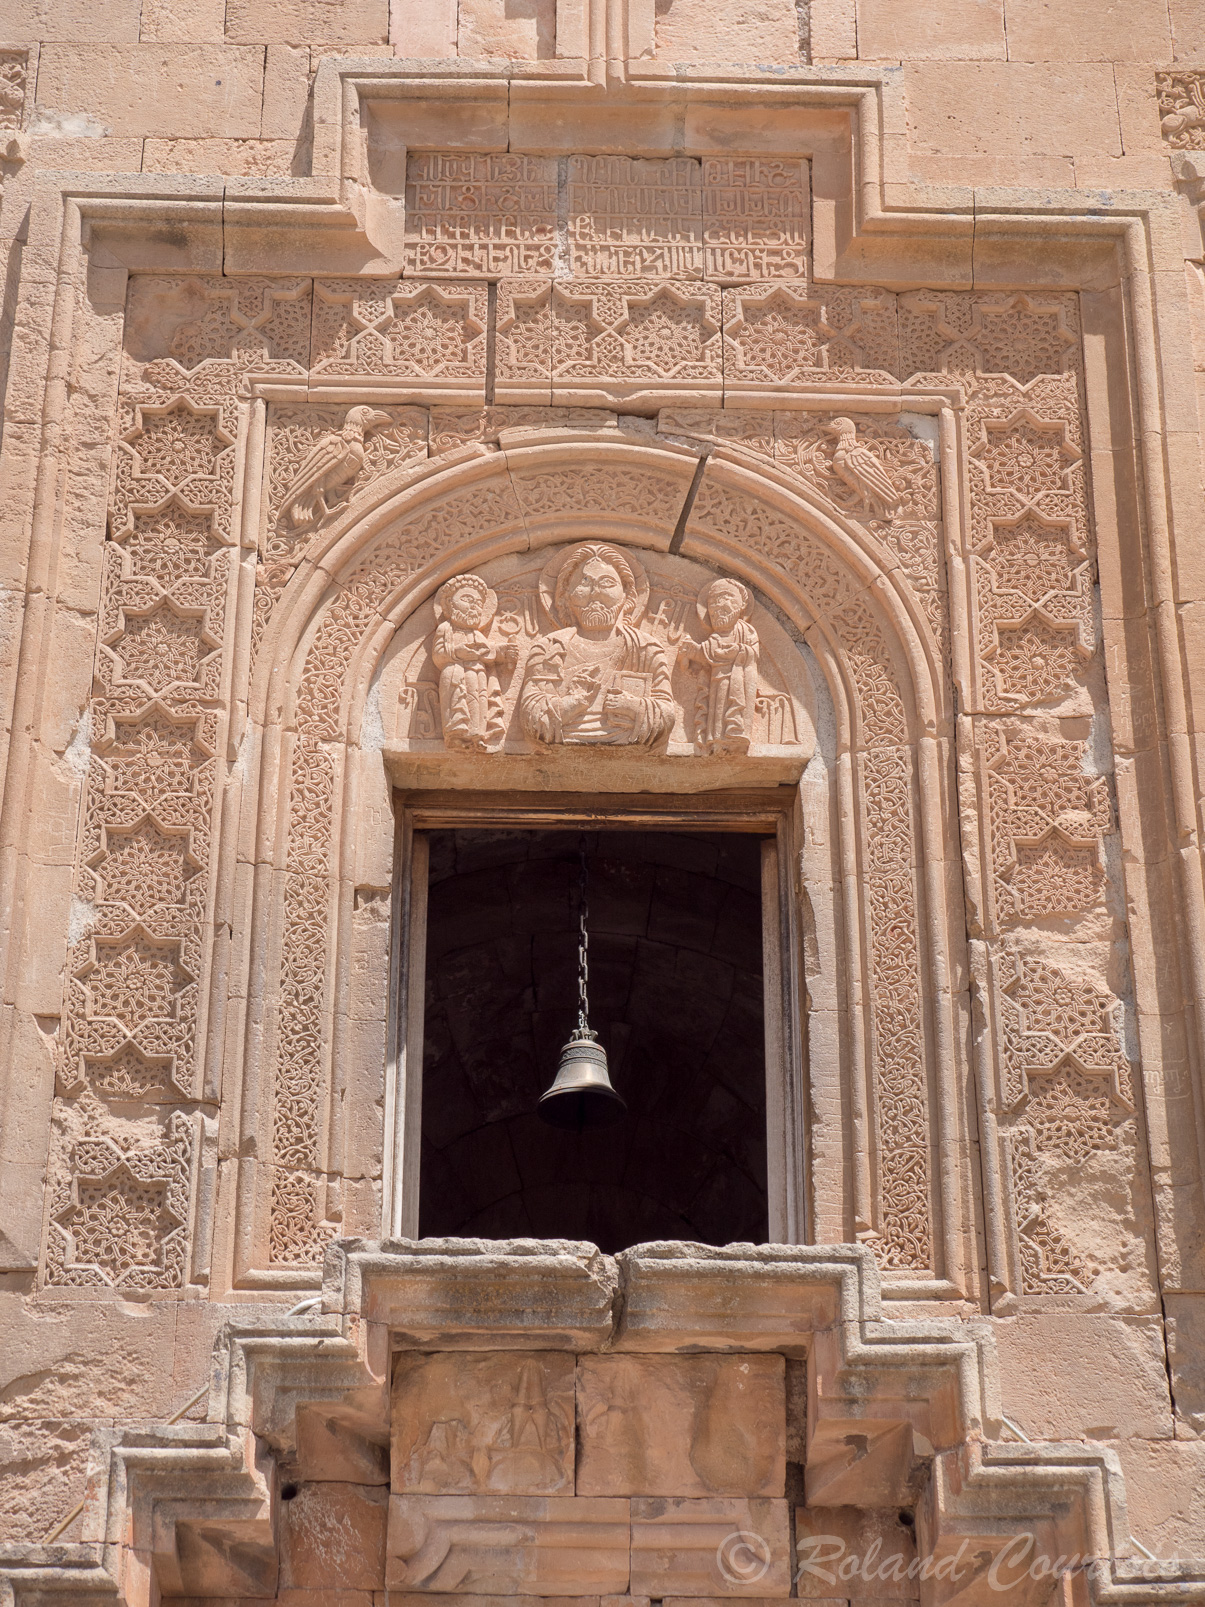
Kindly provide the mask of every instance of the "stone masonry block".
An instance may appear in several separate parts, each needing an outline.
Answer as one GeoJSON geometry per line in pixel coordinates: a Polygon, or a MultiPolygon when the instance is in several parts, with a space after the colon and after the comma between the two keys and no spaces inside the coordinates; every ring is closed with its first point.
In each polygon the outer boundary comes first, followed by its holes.
{"type": "Polygon", "coordinates": [[[1079,0],[1072,6],[1053,5],[1047,0],[1007,0],[1008,55],[1013,62],[1070,62],[1081,61],[1166,63],[1172,55],[1168,9],[1163,0],[1079,0]]]}
{"type": "Polygon", "coordinates": [[[784,1361],[781,1356],[677,1357],[606,1356],[581,1358],[578,1367],[578,1410],[581,1440],[577,1485],[579,1494],[706,1496],[719,1493],[781,1495],[785,1473],[784,1361]]]}
{"type": "Polygon", "coordinates": [[[621,1594],[628,1588],[630,1504],[625,1500],[565,1497],[435,1496],[393,1495],[390,1499],[386,1582],[388,1590],[440,1592],[466,1590],[473,1593],[536,1596],[621,1594]]]}
{"type": "Polygon", "coordinates": [[[945,154],[982,154],[1013,158],[1035,155],[1121,154],[1116,91],[1112,70],[1108,66],[1016,63],[915,62],[904,65],[912,150],[945,154]]]}
{"type": "Polygon", "coordinates": [[[265,139],[285,139],[295,142],[301,131],[310,90],[310,51],[305,47],[295,48],[286,44],[269,44],[266,49],[263,105],[260,136],[265,139]]]}
{"type": "Polygon", "coordinates": [[[1167,1294],[1165,1300],[1168,1354],[1171,1370],[1173,1395],[1177,1417],[1177,1436],[1189,1433],[1205,1434],[1205,1296],[1167,1294]]]}
{"type": "Polygon", "coordinates": [[[457,33],[458,7],[457,0],[392,0],[390,11],[390,38],[397,56],[424,59],[454,57],[457,52],[457,33]]]}
{"type": "Polygon", "coordinates": [[[1124,1440],[1115,1445],[1126,1478],[1127,1510],[1131,1535],[1160,1558],[1178,1557],[1199,1571],[1205,1564],[1205,1537],[1202,1532],[1201,1514],[1205,1507],[1205,1444],[1200,1441],[1181,1441],[1173,1444],[1124,1440]]]}
{"type": "Polygon", "coordinates": [[[280,1543],[281,1584],[295,1588],[316,1587],[335,1580],[350,1589],[381,1589],[384,1581],[384,1550],[388,1497],[384,1487],[332,1482],[303,1484],[293,1499],[281,1502],[283,1515],[280,1543]]]}
{"type": "Polygon", "coordinates": [[[521,1354],[400,1355],[395,1366],[392,1405],[392,1474],[394,1490],[439,1495],[500,1493],[539,1495],[572,1494],[574,1461],[574,1362],[570,1354],[529,1351],[521,1354]]]}
{"type": "Polygon", "coordinates": [[[857,11],[858,58],[912,61],[927,60],[1004,60],[1006,56],[1003,0],[939,0],[923,7],[903,7],[898,0],[859,0],[857,11]]]}
{"type": "Polygon", "coordinates": [[[551,55],[556,42],[557,0],[530,0],[522,6],[500,6],[493,0],[459,0],[457,11],[458,39],[457,54],[472,59],[528,61],[551,55]]]}
{"type": "Polygon", "coordinates": [[[1152,1317],[1129,1317],[1098,1313],[1050,1312],[1000,1321],[995,1328],[999,1348],[1003,1411],[1033,1439],[1083,1438],[1114,1439],[1124,1435],[1146,1440],[1172,1437],[1171,1411],[1160,1321],[1152,1317]]]}
{"type": "Polygon", "coordinates": [[[225,0],[145,0],[141,11],[139,38],[144,42],[204,43],[222,43],[224,36],[225,0]]]}
{"type": "Polygon", "coordinates": [[[6,0],[0,26],[5,42],[133,42],[138,40],[141,0],[105,0],[99,4],[92,0],[6,0]]]}
{"type": "Polygon", "coordinates": [[[294,143],[288,140],[234,140],[212,139],[167,140],[147,139],[144,143],[142,168],[148,172],[189,173],[204,172],[230,176],[263,177],[290,175],[294,154],[294,143]]]}
{"type": "Polygon", "coordinates": [[[302,1478],[308,1481],[333,1482],[370,1485],[387,1485],[389,1480],[389,1451],[387,1445],[368,1438],[353,1425],[333,1414],[322,1404],[298,1406],[296,1421],[298,1465],[302,1478]]]}
{"type": "Polygon", "coordinates": [[[814,1602],[824,1601],[841,1589],[862,1600],[883,1601],[916,1600],[919,1595],[919,1584],[912,1567],[916,1558],[915,1528],[903,1524],[894,1510],[866,1510],[855,1507],[816,1507],[795,1509],[796,1574],[798,1597],[814,1602]]]}
{"type": "Polygon", "coordinates": [[[42,49],[38,88],[38,106],[89,114],[117,136],[258,138],[259,134],[263,80],[262,49],[208,45],[110,44],[89,47],[53,43],[42,49]]]}
{"type": "Polygon", "coordinates": [[[745,1597],[788,1596],[790,1585],[789,1520],[786,1500],[699,1499],[637,1499],[632,1500],[631,1561],[631,1589],[658,1599],[678,1593],[694,1596],[745,1597]]]}
{"type": "Polygon", "coordinates": [[[229,0],[226,15],[226,36],[229,41],[239,43],[280,43],[321,46],[387,43],[388,37],[388,0],[229,0]]]}
{"type": "Polygon", "coordinates": [[[769,64],[793,64],[799,61],[799,20],[794,0],[762,0],[756,7],[733,0],[674,0],[668,5],[658,5],[656,20],[656,58],[670,62],[728,62],[748,59],[769,64]]]}

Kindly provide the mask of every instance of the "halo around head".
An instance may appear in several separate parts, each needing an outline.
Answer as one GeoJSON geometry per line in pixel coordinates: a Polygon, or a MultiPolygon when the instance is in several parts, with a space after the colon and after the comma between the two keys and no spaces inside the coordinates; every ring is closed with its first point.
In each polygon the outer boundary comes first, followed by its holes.
{"type": "Polygon", "coordinates": [[[636,624],[644,615],[649,592],[649,584],[644,568],[629,550],[607,542],[584,542],[555,554],[544,567],[539,582],[540,595],[544,608],[558,627],[573,623],[567,595],[575,574],[590,559],[598,559],[611,565],[619,576],[626,598],[619,618],[630,624],[636,624]]]}
{"type": "Polygon", "coordinates": [[[738,618],[747,619],[751,616],[754,601],[752,591],[742,583],[730,577],[721,576],[706,583],[699,593],[697,607],[698,616],[705,627],[709,622],[709,610],[711,594],[718,588],[725,587],[734,590],[740,597],[742,604],[738,618]]]}
{"type": "Polygon", "coordinates": [[[455,594],[463,590],[473,591],[480,599],[482,605],[481,616],[477,629],[487,631],[497,611],[497,595],[479,575],[469,573],[454,576],[441,586],[435,595],[435,613],[438,621],[450,617],[450,602],[455,594]]]}

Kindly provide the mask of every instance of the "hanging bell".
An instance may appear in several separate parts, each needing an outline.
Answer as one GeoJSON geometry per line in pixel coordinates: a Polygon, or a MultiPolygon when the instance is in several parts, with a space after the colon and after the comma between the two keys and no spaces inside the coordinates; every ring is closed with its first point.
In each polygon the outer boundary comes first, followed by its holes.
{"type": "Polygon", "coordinates": [[[547,1124],[560,1129],[579,1131],[609,1126],[621,1120],[626,1112],[626,1103],[610,1083],[606,1053],[592,1029],[578,1025],[562,1050],[556,1077],[552,1085],[541,1097],[538,1108],[539,1117],[547,1124]]]}

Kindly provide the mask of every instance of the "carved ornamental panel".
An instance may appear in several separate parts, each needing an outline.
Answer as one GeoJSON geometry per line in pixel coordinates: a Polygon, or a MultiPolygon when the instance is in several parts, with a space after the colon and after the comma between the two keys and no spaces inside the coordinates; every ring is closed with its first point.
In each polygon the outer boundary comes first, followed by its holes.
{"type": "MultiPolygon", "coordinates": [[[[864,1137],[841,1133],[845,1168],[827,1231],[866,1238],[888,1273],[937,1278],[949,1259],[958,1192],[937,1161],[959,1137],[962,1041],[974,1041],[1010,1223],[1001,1281],[1025,1296],[1141,1285],[1144,1251],[1087,1210],[1099,1256],[1062,1210],[1082,1174],[1128,1194],[1137,1181],[1140,1110],[1134,1108],[1124,940],[1083,415],[1078,299],[1070,293],[962,292],[824,284],[808,276],[808,165],[803,160],[427,152],[409,156],[404,271],[385,276],[227,278],[184,274],[131,277],[76,886],[81,914],[67,958],[45,1264],[52,1283],[181,1287],[203,1263],[204,1155],[232,1077],[258,1076],[257,1131],[245,1133],[248,1277],[308,1277],[334,1233],[373,1224],[345,1213],[340,1038],[351,1015],[342,957],[361,894],[350,882],[346,789],[400,774],[512,787],[519,773],[620,779],[622,768],[682,766],[708,786],[797,779],[817,748],[820,679],[847,688],[836,721],[847,750],[824,755],[834,864],[812,868],[853,889],[847,952],[830,962],[835,1046],[865,1077],[864,1137]],[[252,896],[273,931],[262,945],[215,903],[262,811],[272,814],[273,889],[252,896]],[[991,1032],[968,1035],[933,944],[942,921],[970,935],[972,984],[991,1032]],[[577,429],[632,444],[632,458],[523,456],[516,430],[558,439],[577,429]],[[237,975],[233,996],[266,999],[244,1062],[222,988],[237,975]],[[1071,991],[1098,1025],[1055,1034],[1031,1025],[1071,991]],[[966,901],[949,888],[956,748],[966,901]],[[365,543],[353,533],[388,485],[401,511],[365,543]],[[810,525],[815,508],[866,560],[851,567],[810,525]],[[423,599],[376,661],[395,612],[408,588],[423,599]],[[775,580],[755,593],[741,576],[760,563],[775,580]],[[264,690],[273,675],[288,683],[284,715],[264,690]],[[317,557],[328,589],[304,601],[317,557]],[[848,802],[833,801],[849,751],[848,802]]],[[[1172,142],[1197,139],[1195,87],[1165,83],[1172,142]]]]}

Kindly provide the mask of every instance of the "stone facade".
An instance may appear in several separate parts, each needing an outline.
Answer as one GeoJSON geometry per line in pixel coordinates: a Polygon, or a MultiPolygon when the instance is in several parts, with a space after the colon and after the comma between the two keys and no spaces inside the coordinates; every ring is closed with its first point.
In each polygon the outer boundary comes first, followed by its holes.
{"type": "MultiPolygon", "coordinates": [[[[0,20],[0,484],[0,908],[5,986],[0,1022],[0,1576],[14,1601],[474,1607],[525,1596],[588,1607],[749,1601],[1140,1604],[1205,1601],[1205,863],[1202,859],[1202,383],[1205,366],[1205,14],[1194,0],[935,0],[260,0],[10,0],[0,20]],[[460,940],[429,849],[439,832],[691,832],[715,902],[703,938],[665,937],[653,856],[626,884],[623,987],[644,976],[643,1021],[715,1012],[694,1085],[667,1084],[696,1158],[644,1144],[715,1245],[637,1231],[672,1218],[615,1208],[613,1254],[573,1235],[516,1239],[455,1110],[424,1149],[423,1103],[451,1097],[485,989],[426,988],[460,940]],[[701,1195],[711,1136],[762,1171],[745,1196],[701,1195]],[[764,1085],[740,1104],[718,1065],[737,1037],[765,1063],[764,1085]],[[715,843],[738,830],[762,839],[740,870],[715,871],[715,843]],[[419,1237],[442,1211],[472,1237],[419,1237]]],[[[523,1186],[552,1187],[527,1088],[499,1102],[523,1186]]],[[[534,854],[506,861],[510,927],[535,908],[534,854]]]]}

